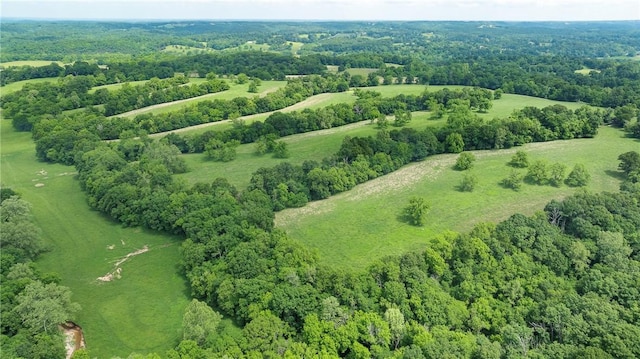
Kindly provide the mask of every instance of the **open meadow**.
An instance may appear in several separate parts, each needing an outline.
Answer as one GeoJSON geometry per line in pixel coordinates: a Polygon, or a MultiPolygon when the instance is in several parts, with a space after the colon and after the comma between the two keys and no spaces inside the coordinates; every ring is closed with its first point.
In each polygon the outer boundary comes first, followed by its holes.
{"type": "Polygon", "coordinates": [[[178,344],[181,334],[181,322],[184,309],[189,300],[189,292],[186,281],[178,270],[180,241],[173,237],[136,228],[125,228],[88,207],[85,194],[74,177],[74,167],[36,161],[31,133],[14,131],[9,120],[1,120],[1,184],[12,188],[31,204],[35,222],[41,230],[42,238],[50,249],[39,258],[37,265],[43,272],[58,272],[62,284],[72,289],[74,301],[83,306],[75,320],[83,329],[87,344],[91,349],[92,357],[107,358],[116,355],[124,357],[133,352],[164,352],[178,344]],[[107,277],[112,274],[112,281],[99,281],[98,277],[107,277]]]}
{"type": "MultiPolygon", "coordinates": [[[[345,136],[364,136],[375,135],[376,131],[375,126],[371,126],[369,121],[364,121],[359,123],[311,133],[289,136],[281,139],[288,144],[290,157],[286,159],[279,159],[273,158],[269,155],[257,156],[255,152],[255,144],[244,144],[239,146],[237,150],[237,158],[230,162],[216,162],[207,160],[205,154],[190,154],[184,155],[189,167],[189,172],[177,176],[191,183],[200,182],[206,182],[218,177],[225,177],[233,184],[239,188],[244,188],[248,185],[252,173],[261,167],[269,167],[287,161],[296,164],[300,164],[306,160],[320,160],[338,151],[345,136]]],[[[506,117],[516,109],[520,109],[526,106],[546,107],[555,104],[561,104],[572,109],[580,108],[583,104],[547,100],[528,96],[506,94],[499,100],[494,100],[492,109],[486,113],[479,114],[482,118],[487,119],[506,117]]],[[[350,103],[355,102],[356,98],[351,91],[346,93],[326,94],[318,95],[311,98],[304,104],[304,108],[318,108],[337,103],[350,103]]],[[[426,87],[417,85],[392,85],[366,88],[380,92],[385,97],[395,96],[402,93],[407,94],[420,94],[426,87]]],[[[420,129],[427,126],[443,124],[444,120],[439,121],[429,120],[429,112],[414,112],[409,127],[420,129]]],[[[184,134],[194,134],[213,129],[218,130],[224,130],[232,127],[231,123],[221,123],[200,125],[195,129],[187,129],[179,131],[184,134]]],[[[246,124],[256,121],[264,121],[269,114],[246,116],[246,124]]],[[[429,91],[436,91],[446,87],[454,89],[462,86],[428,86],[429,91]]],[[[286,112],[304,109],[297,104],[282,111],[286,112]]]]}
{"type": "Polygon", "coordinates": [[[318,252],[321,261],[327,265],[349,269],[362,269],[373,261],[387,255],[397,255],[407,251],[423,249],[429,239],[449,230],[463,232],[482,222],[498,222],[515,213],[532,214],[542,209],[550,200],[562,198],[581,189],[524,184],[519,192],[501,187],[500,182],[513,169],[507,165],[515,151],[521,149],[527,152],[531,160],[545,159],[552,163],[560,162],[570,169],[577,163],[584,164],[593,178],[586,189],[593,192],[618,190],[621,179],[617,170],[619,154],[640,148],[640,141],[626,138],[621,130],[603,127],[595,138],[536,143],[506,150],[474,151],[477,160],[471,172],[477,176],[478,184],[473,192],[461,192],[456,189],[464,173],[452,169],[458,154],[446,154],[429,157],[424,161],[408,165],[395,172],[360,185],[351,190],[321,201],[312,202],[301,208],[287,209],[276,214],[276,225],[287,232],[291,237],[318,252]],[[424,197],[430,205],[424,226],[415,227],[399,220],[403,208],[413,196],[424,197]]]}

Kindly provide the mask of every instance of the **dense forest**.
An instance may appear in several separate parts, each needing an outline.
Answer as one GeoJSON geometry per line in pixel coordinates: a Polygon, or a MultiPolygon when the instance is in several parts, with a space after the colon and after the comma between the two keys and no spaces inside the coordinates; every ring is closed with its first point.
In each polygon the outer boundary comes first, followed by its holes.
{"type": "MultiPolygon", "coordinates": [[[[348,270],[325,265],[316,254],[275,226],[275,212],[333,196],[436,154],[459,154],[456,170],[470,169],[474,151],[510,149],[530,143],[595,137],[602,126],[617,127],[631,139],[640,138],[640,69],[637,22],[593,23],[314,23],[258,22],[180,23],[10,22],[4,23],[2,61],[43,59],[68,63],[1,68],[0,84],[46,78],[50,81],[29,83],[0,97],[4,118],[16,131],[30,132],[38,161],[71,166],[91,208],[121,225],[177,236],[180,240],[180,275],[187,279],[191,300],[184,312],[181,341],[167,352],[131,354],[131,358],[305,357],[398,358],[640,358],[640,151],[620,152],[614,175],[622,183],[618,192],[591,193],[585,189],[547,204],[532,215],[514,214],[500,223],[479,223],[463,234],[449,231],[424,239],[423,249],[377,259],[363,270],[348,270]],[[237,188],[224,177],[188,185],[175,175],[190,171],[184,154],[205,153],[208,161],[233,162],[239,144],[255,144],[256,156],[288,157],[285,136],[339,127],[364,121],[377,129],[374,136],[345,136],[337,152],[318,161],[286,162],[254,171],[246,188],[237,188]],[[199,101],[170,112],[119,116],[134,109],[226,91],[234,85],[251,81],[254,89],[265,80],[287,80],[283,87],[261,95],[199,101]],[[505,117],[481,118],[506,93],[582,103],[575,111],[559,104],[545,107],[523,106],[505,117]],[[355,101],[285,112],[278,111],[318,94],[340,93],[352,90],[355,101]],[[221,130],[163,134],[158,141],[147,135],[227,120],[232,126],[221,130]],[[383,96],[375,89],[400,84],[425,87],[420,95],[383,96]],[[419,129],[408,126],[415,111],[426,112],[443,124],[419,129]],[[239,117],[270,112],[263,121],[244,123],[239,117]],[[190,48],[185,54],[163,51],[172,45],[190,48]],[[465,87],[427,91],[429,85],[460,85],[465,87]],[[222,330],[222,318],[229,319],[236,330],[222,330]],[[352,68],[368,68],[367,75],[349,73],[352,68]],[[117,89],[95,87],[122,83],[117,89]],[[268,45],[257,51],[254,44],[268,45]]],[[[63,342],[56,328],[81,310],[57,276],[37,270],[37,256],[49,250],[40,238],[27,202],[3,184],[1,195],[2,353],[13,358],[63,358],[63,342]]],[[[566,177],[563,169],[540,161],[529,163],[524,152],[518,151],[509,165],[527,170],[526,176],[505,178],[502,187],[517,190],[523,181],[539,185],[584,187],[590,177],[579,164],[566,177]]],[[[402,210],[408,224],[420,226],[428,206],[418,197],[402,210]]],[[[91,358],[91,347],[76,352],[73,358],[91,358]]]]}

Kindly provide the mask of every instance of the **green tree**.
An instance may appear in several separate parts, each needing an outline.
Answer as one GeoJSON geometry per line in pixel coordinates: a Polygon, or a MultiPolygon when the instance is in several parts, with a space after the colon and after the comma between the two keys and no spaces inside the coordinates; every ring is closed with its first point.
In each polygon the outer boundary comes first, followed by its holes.
{"type": "Polygon", "coordinates": [[[565,180],[565,184],[571,187],[579,187],[586,186],[590,180],[591,177],[585,166],[582,164],[576,164],[565,180]]]}
{"type": "Polygon", "coordinates": [[[426,215],[430,207],[424,198],[420,197],[412,197],[409,202],[408,206],[405,207],[403,213],[408,222],[413,225],[418,226],[423,226],[426,215]]]}
{"type": "Polygon", "coordinates": [[[397,349],[405,334],[405,321],[404,316],[400,310],[396,307],[391,307],[386,310],[384,314],[384,318],[387,322],[389,324],[389,328],[391,332],[391,341],[395,349],[397,349]]]}
{"type": "Polygon", "coordinates": [[[503,179],[501,183],[504,187],[512,189],[516,191],[518,191],[521,189],[524,177],[522,174],[517,171],[513,170],[512,170],[507,178],[503,179]]]}
{"type": "Polygon", "coordinates": [[[510,163],[509,161],[509,165],[514,167],[521,168],[525,168],[529,166],[529,162],[528,155],[525,151],[522,150],[518,150],[512,157],[510,163]]]}
{"type": "Polygon", "coordinates": [[[560,187],[562,183],[563,183],[565,179],[566,167],[564,164],[558,163],[553,163],[550,168],[549,181],[550,184],[556,187],[560,187]]]}
{"type": "Polygon", "coordinates": [[[454,132],[452,133],[451,133],[446,137],[445,142],[446,151],[450,153],[459,153],[463,151],[464,149],[464,141],[461,134],[457,133],[458,132],[454,132]]]}
{"type": "Polygon", "coordinates": [[[474,163],[476,159],[473,153],[469,152],[462,152],[458,157],[455,164],[454,168],[457,170],[462,171],[472,168],[474,163]]]}
{"type": "Polygon", "coordinates": [[[214,336],[216,335],[222,318],[222,316],[207,305],[206,303],[193,299],[185,310],[182,326],[183,330],[183,340],[193,340],[202,346],[214,336]]]}
{"type": "Polygon", "coordinates": [[[640,170],[640,153],[634,151],[630,151],[619,155],[618,160],[621,161],[617,168],[621,170],[627,175],[628,175],[632,172],[640,170]]]}
{"type": "Polygon", "coordinates": [[[478,182],[478,180],[477,176],[471,173],[465,173],[461,182],[458,187],[460,191],[465,192],[472,192],[475,188],[478,182]]]}
{"type": "Polygon", "coordinates": [[[402,110],[395,111],[393,125],[397,127],[402,127],[409,123],[412,119],[412,115],[410,111],[402,110]]]}
{"type": "Polygon", "coordinates": [[[530,165],[529,169],[525,178],[532,183],[540,185],[546,184],[550,180],[549,168],[548,163],[544,160],[536,160],[530,165]]]}
{"type": "Polygon", "coordinates": [[[288,158],[290,154],[289,153],[288,146],[286,142],[282,141],[277,141],[275,144],[273,151],[273,156],[276,158],[288,158]]]}
{"type": "Polygon", "coordinates": [[[244,84],[248,82],[249,81],[249,77],[245,74],[243,73],[241,73],[237,75],[236,79],[236,83],[239,84],[244,84]]]}
{"type": "Polygon", "coordinates": [[[57,326],[62,323],[71,319],[74,313],[80,309],[79,305],[71,301],[71,292],[69,288],[52,283],[46,285],[39,281],[35,281],[25,287],[25,288],[16,298],[16,305],[13,310],[22,321],[23,325],[33,333],[44,332],[50,332],[57,330],[57,326]]]}

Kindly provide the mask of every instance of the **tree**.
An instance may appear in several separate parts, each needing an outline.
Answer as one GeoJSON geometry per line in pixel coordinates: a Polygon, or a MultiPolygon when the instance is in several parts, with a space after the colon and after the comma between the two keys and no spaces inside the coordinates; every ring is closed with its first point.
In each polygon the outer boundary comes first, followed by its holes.
{"type": "Polygon", "coordinates": [[[397,127],[402,127],[409,123],[412,119],[412,115],[410,111],[400,110],[394,112],[394,120],[393,125],[397,127]]]}
{"type": "Polygon", "coordinates": [[[288,158],[289,156],[289,151],[287,145],[287,143],[283,141],[277,141],[275,144],[273,151],[273,156],[276,158],[288,158]]]}
{"type": "Polygon", "coordinates": [[[473,174],[469,173],[465,173],[465,174],[461,182],[458,187],[460,191],[465,192],[472,192],[477,184],[478,180],[477,176],[473,174]]]}
{"type": "Polygon", "coordinates": [[[448,135],[445,140],[445,144],[447,152],[454,153],[459,153],[463,151],[464,149],[464,141],[461,134],[457,133],[458,132],[453,132],[448,135]]]}
{"type": "Polygon", "coordinates": [[[79,305],[71,301],[71,292],[69,288],[52,283],[46,285],[39,281],[35,281],[26,286],[24,290],[16,297],[16,305],[13,310],[22,321],[25,327],[33,333],[44,332],[49,332],[57,329],[58,325],[71,319],[73,314],[80,309],[79,305]]]}
{"type": "Polygon", "coordinates": [[[526,152],[522,150],[518,150],[512,157],[510,163],[509,161],[509,165],[514,167],[521,168],[525,168],[529,166],[529,162],[527,153],[526,152]]]}
{"type": "Polygon", "coordinates": [[[535,160],[529,168],[526,176],[527,180],[531,182],[539,185],[546,184],[549,180],[549,166],[545,160],[535,160]]]}
{"type": "Polygon", "coordinates": [[[638,116],[638,111],[636,107],[631,104],[627,104],[627,105],[616,108],[614,112],[614,117],[612,121],[613,125],[621,128],[638,116]]]}
{"type": "Polygon", "coordinates": [[[473,153],[469,152],[462,152],[458,157],[456,161],[456,163],[454,167],[456,170],[463,171],[469,169],[473,167],[473,164],[476,159],[473,153]]]}
{"type": "Polygon", "coordinates": [[[183,340],[193,340],[202,346],[213,336],[217,334],[218,327],[221,321],[222,316],[209,307],[206,303],[193,299],[186,309],[183,318],[183,340]]]}
{"type": "Polygon", "coordinates": [[[240,73],[239,75],[238,73],[236,80],[237,84],[244,84],[248,82],[249,78],[246,74],[242,73],[240,73]]]}
{"type": "Polygon", "coordinates": [[[549,183],[554,186],[558,187],[562,184],[565,179],[566,166],[564,164],[558,163],[554,163],[550,168],[549,183]]]}
{"type": "Polygon", "coordinates": [[[404,207],[404,215],[408,222],[413,225],[418,226],[422,226],[424,222],[425,217],[430,207],[424,198],[418,197],[412,197],[409,202],[408,206],[404,207]]]}
{"type": "Polygon", "coordinates": [[[389,324],[389,328],[391,332],[391,340],[394,346],[394,349],[397,349],[399,345],[405,334],[405,321],[404,316],[400,310],[396,307],[392,307],[385,310],[384,318],[387,322],[389,324]]]}
{"type": "Polygon", "coordinates": [[[236,149],[241,143],[235,139],[225,143],[220,140],[214,138],[210,140],[205,146],[205,150],[207,157],[215,161],[229,162],[237,157],[236,149]]]}
{"type": "Polygon", "coordinates": [[[571,187],[579,187],[586,186],[590,179],[590,175],[583,164],[576,164],[565,180],[565,184],[571,187]]]}
{"type": "Polygon", "coordinates": [[[618,169],[622,170],[627,176],[632,172],[640,170],[640,153],[634,151],[630,151],[619,155],[618,160],[622,162],[618,165],[618,169]]]}
{"type": "Polygon", "coordinates": [[[520,173],[518,171],[512,170],[507,178],[503,179],[501,183],[504,187],[513,189],[513,190],[517,191],[521,189],[524,176],[520,173]]]}

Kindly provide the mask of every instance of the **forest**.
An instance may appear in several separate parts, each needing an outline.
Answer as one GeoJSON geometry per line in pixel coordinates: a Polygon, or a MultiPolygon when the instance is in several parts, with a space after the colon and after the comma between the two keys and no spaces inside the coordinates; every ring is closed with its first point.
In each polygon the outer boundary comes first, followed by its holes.
{"type": "MultiPolygon", "coordinates": [[[[151,23],[9,21],[4,23],[0,73],[2,119],[1,256],[1,351],[8,358],[279,358],[640,358],[640,71],[639,22],[532,23],[384,22],[289,22],[151,23]],[[396,253],[372,252],[364,268],[344,268],[304,243],[277,217],[286,211],[305,210],[314,216],[314,206],[422,163],[435,167],[447,158],[451,163],[445,170],[456,174],[455,196],[476,195],[476,202],[504,196],[503,206],[512,212],[496,221],[477,221],[463,230],[429,230],[442,215],[439,204],[405,183],[407,203],[380,205],[375,210],[391,214],[400,229],[390,236],[413,235],[413,249],[396,253]],[[555,143],[584,143],[604,136],[610,136],[607,161],[595,164],[591,159],[557,152],[555,143]],[[486,183],[480,171],[487,156],[504,156],[499,183],[486,183]],[[68,347],[59,326],[70,323],[84,327],[86,347],[68,347]],[[307,159],[292,139],[325,134],[329,138],[307,159]],[[199,167],[231,165],[225,175],[194,179],[199,167]],[[534,209],[511,195],[526,192],[541,193],[534,209]],[[63,264],[75,248],[85,267],[65,269],[63,264]],[[126,277],[144,257],[159,261],[142,267],[140,277],[126,277]],[[66,210],[82,219],[65,225],[66,210]],[[99,299],[110,286],[123,292],[99,299]],[[103,273],[96,281],[75,272],[103,273]],[[238,187],[235,173],[251,173],[238,187]],[[150,344],[120,338],[138,335],[150,344]],[[52,61],[41,66],[11,62],[52,61]]],[[[365,235],[375,223],[350,222],[349,226],[365,235]]],[[[336,247],[356,239],[337,236],[336,247]]]]}

